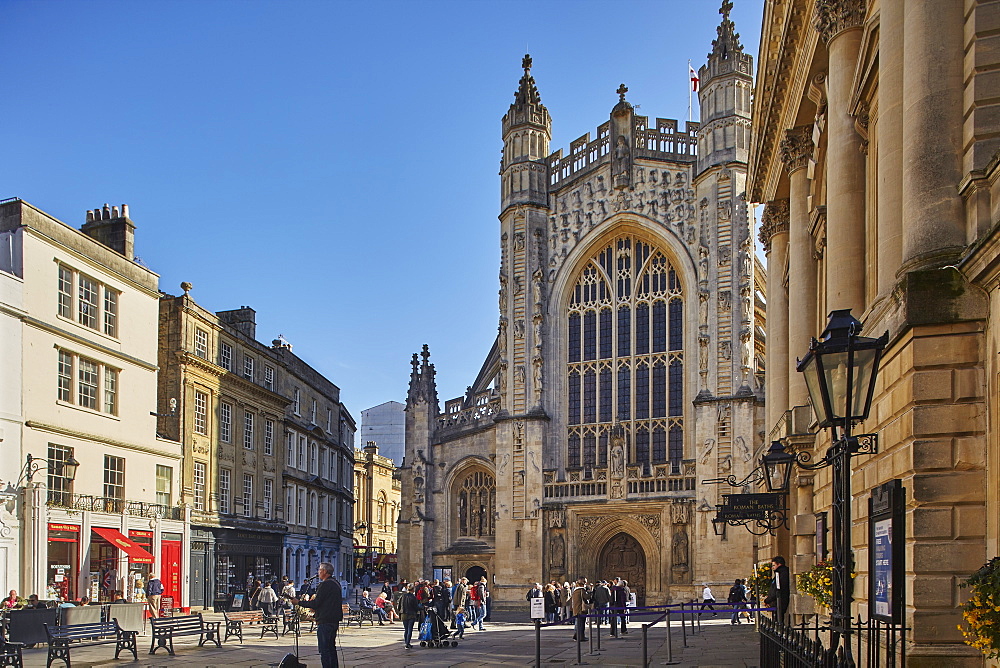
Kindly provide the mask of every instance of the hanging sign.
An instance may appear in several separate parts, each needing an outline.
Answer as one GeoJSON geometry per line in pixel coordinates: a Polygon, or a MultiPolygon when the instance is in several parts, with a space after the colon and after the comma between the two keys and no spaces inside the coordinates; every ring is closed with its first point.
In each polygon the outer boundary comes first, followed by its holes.
{"type": "Polygon", "coordinates": [[[775,492],[773,493],[741,494],[723,494],[723,502],[718,511],[717,517],[722,520],[767,520],[770,513],[785,510],[785,494],[775,492]]]}

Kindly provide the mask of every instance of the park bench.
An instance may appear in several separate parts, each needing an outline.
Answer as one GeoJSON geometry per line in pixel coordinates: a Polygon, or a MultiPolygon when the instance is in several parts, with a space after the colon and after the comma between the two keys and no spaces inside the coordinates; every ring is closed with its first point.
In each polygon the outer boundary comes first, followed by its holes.
{"type": "Polygon", "coordinates": [[[221,648],[220,635],[220,622],[206,622],[200,613],[193,615],[180,617],[162,618],[150,618],[152,642],[149,654],[153,654],[161,647],[166,648],[170,655],[174,656],[173,638],[183,636],[200,636],[198,647],[203,646],[205,642],[211,641],[221,648]]]}
{"type": "Polygon", "coordinates": [[[115,659],[118,660],[121,650],[130,651],[137,661],[136,632],[122,630],[115,618],[109,622],[102,622],[56,626],[44,625],[48,639],[48,650],[47,667],[51,666],[54,661],[63,660],[67,668],[71,668],[71,649],[103,645],[115,644],[115,659]]]}
{"type": "Polygon", "coordinates": [[[0,666],[12,666],[18,668],[22,668],[23,664],[22,653],[23,643],[7,641],[6,634],[0,629],[0,666]]]}
{"type": "Polygon", "coordinates": [[[262,639],[266,633],[271,632],[278,638],[278,618],[274,616],[268,616],[261,610],[238,612],[224,612],[225,624],[225,634],[222,642],[228,641],[231,636],[237,636],[242,645],[243,639],[243,630],[245,626],[260,625],[262,639]]]}
{"type": "Polygon", "coordinates": [[[361,626],[361,610],[352,608],[348,603],[344,603],[342,607],[342,622],[345,626],[349,627],[352,623],[357,622],[360,629],[361,626]]]}

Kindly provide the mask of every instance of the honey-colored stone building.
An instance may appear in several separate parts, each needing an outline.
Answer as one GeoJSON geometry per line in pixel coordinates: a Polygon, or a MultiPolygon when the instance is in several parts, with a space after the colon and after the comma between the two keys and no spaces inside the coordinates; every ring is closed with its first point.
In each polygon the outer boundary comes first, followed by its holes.
{"type": "Polygon", "coordinates": [[[720,539],[711,524],[722,487],[702,484],[706,479],[746,475],[764,430],[761,398],[763,270],[753,256],[753,219],[744,194],[750,132],[752,57],[744,52],[725,5],[707,63],[700,70],[701,123],[638,116],[622,84],[607,120],[563,150],[550,153],[551,123],[526,57],[515,98],[502,122],[498,338],[465,396],[439,403],[429,348],[413,356],[406,412],[406,455],[401,469],[402,505],[399,520],[399,575],[409,579],[438,572],[473,578],[487,575],[496,607],[524,606],[524,587],[539,580],[623,576],[643,604],[700,596],[701,582],[723,583],[747,571],[754,556],[749,533],[732,531],[720,539]]]}
{"type": "MultiPolygon", "coordinates": [[[[982,666],[982,655],[962,643],[959,608],[968,594],[958,584],[998,551],[997,367],[1000,341],[994,319],[1000,314],[1000,265],[997,230],[1000,219],[1000,37],[1000,2],[981,0],[767,0],[756,84],[748,199],[768,204],[760,236],[767,254],[767,431],[787,446],[823,457],[830,435],[815,428],[804,380],[794,367],[834,309],[851,309],[870,337],[890,333],[869,419],[856,432],[878,433],[879,453],[853,458],[852,541],[857,572],[853,615],[868,619],[870,613],[868,499],[875,487],[898,478],[905,490],[905,624],[909,626],[907,660],[909,666],[982,666]]],[[[804,572],[820,558],[817,519],[831,507],[830,470],[792,476],[793,527],[761,548],[788,556],[793,575],[804,572]]],[[[799,621],[816,612],[810,598],[795,595],[791,610],[799,621]]]]}

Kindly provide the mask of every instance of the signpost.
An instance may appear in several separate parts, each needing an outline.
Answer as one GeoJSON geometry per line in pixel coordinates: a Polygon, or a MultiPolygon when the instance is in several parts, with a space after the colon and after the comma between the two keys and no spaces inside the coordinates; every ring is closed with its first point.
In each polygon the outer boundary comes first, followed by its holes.
{"type": "Polygon", "coordinates": [[[742,494],[723,494],[723,504],[719,507],[717,515],[718,519],[726,521],[733,520],[767,520],[771,513],[785,511],[785,495],[778,492],[770,493],[742,494]]]}
{"type": "Polygon", "coordinates": [[[544,620],[545,614],[544,605],[545,601],[544,597],[538,596],[540,597],[534,597],[529,599],[530,605],[530,618],[544,620]]]}

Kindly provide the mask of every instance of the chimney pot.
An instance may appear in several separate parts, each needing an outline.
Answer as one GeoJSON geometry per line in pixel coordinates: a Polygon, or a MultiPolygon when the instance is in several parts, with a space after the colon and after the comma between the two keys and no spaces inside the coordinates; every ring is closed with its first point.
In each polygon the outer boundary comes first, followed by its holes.
{"type": "Polygon", "coordinates": [[[119,218],[120,216],[119,209],[117,205],[112,207],[112,218],[119,218]]]}
{"type": "Polygon", "coordinates": [[[129,217],[129,209],[127,204],[122,204],[121,207],[121,213],[122,217],[129,217]]]}
{"type": "Polygon", "coordinates": [[[110,208],[108,203],[105,203],[103,207],[102,215],[102,219],[110,219],[110,208]]]}
{"type": "Polygon", "coordinates": [[[86,221],[91,223],[94,219],[94,211],[92,210],[87,210],[86,215],[86,221]]]}

